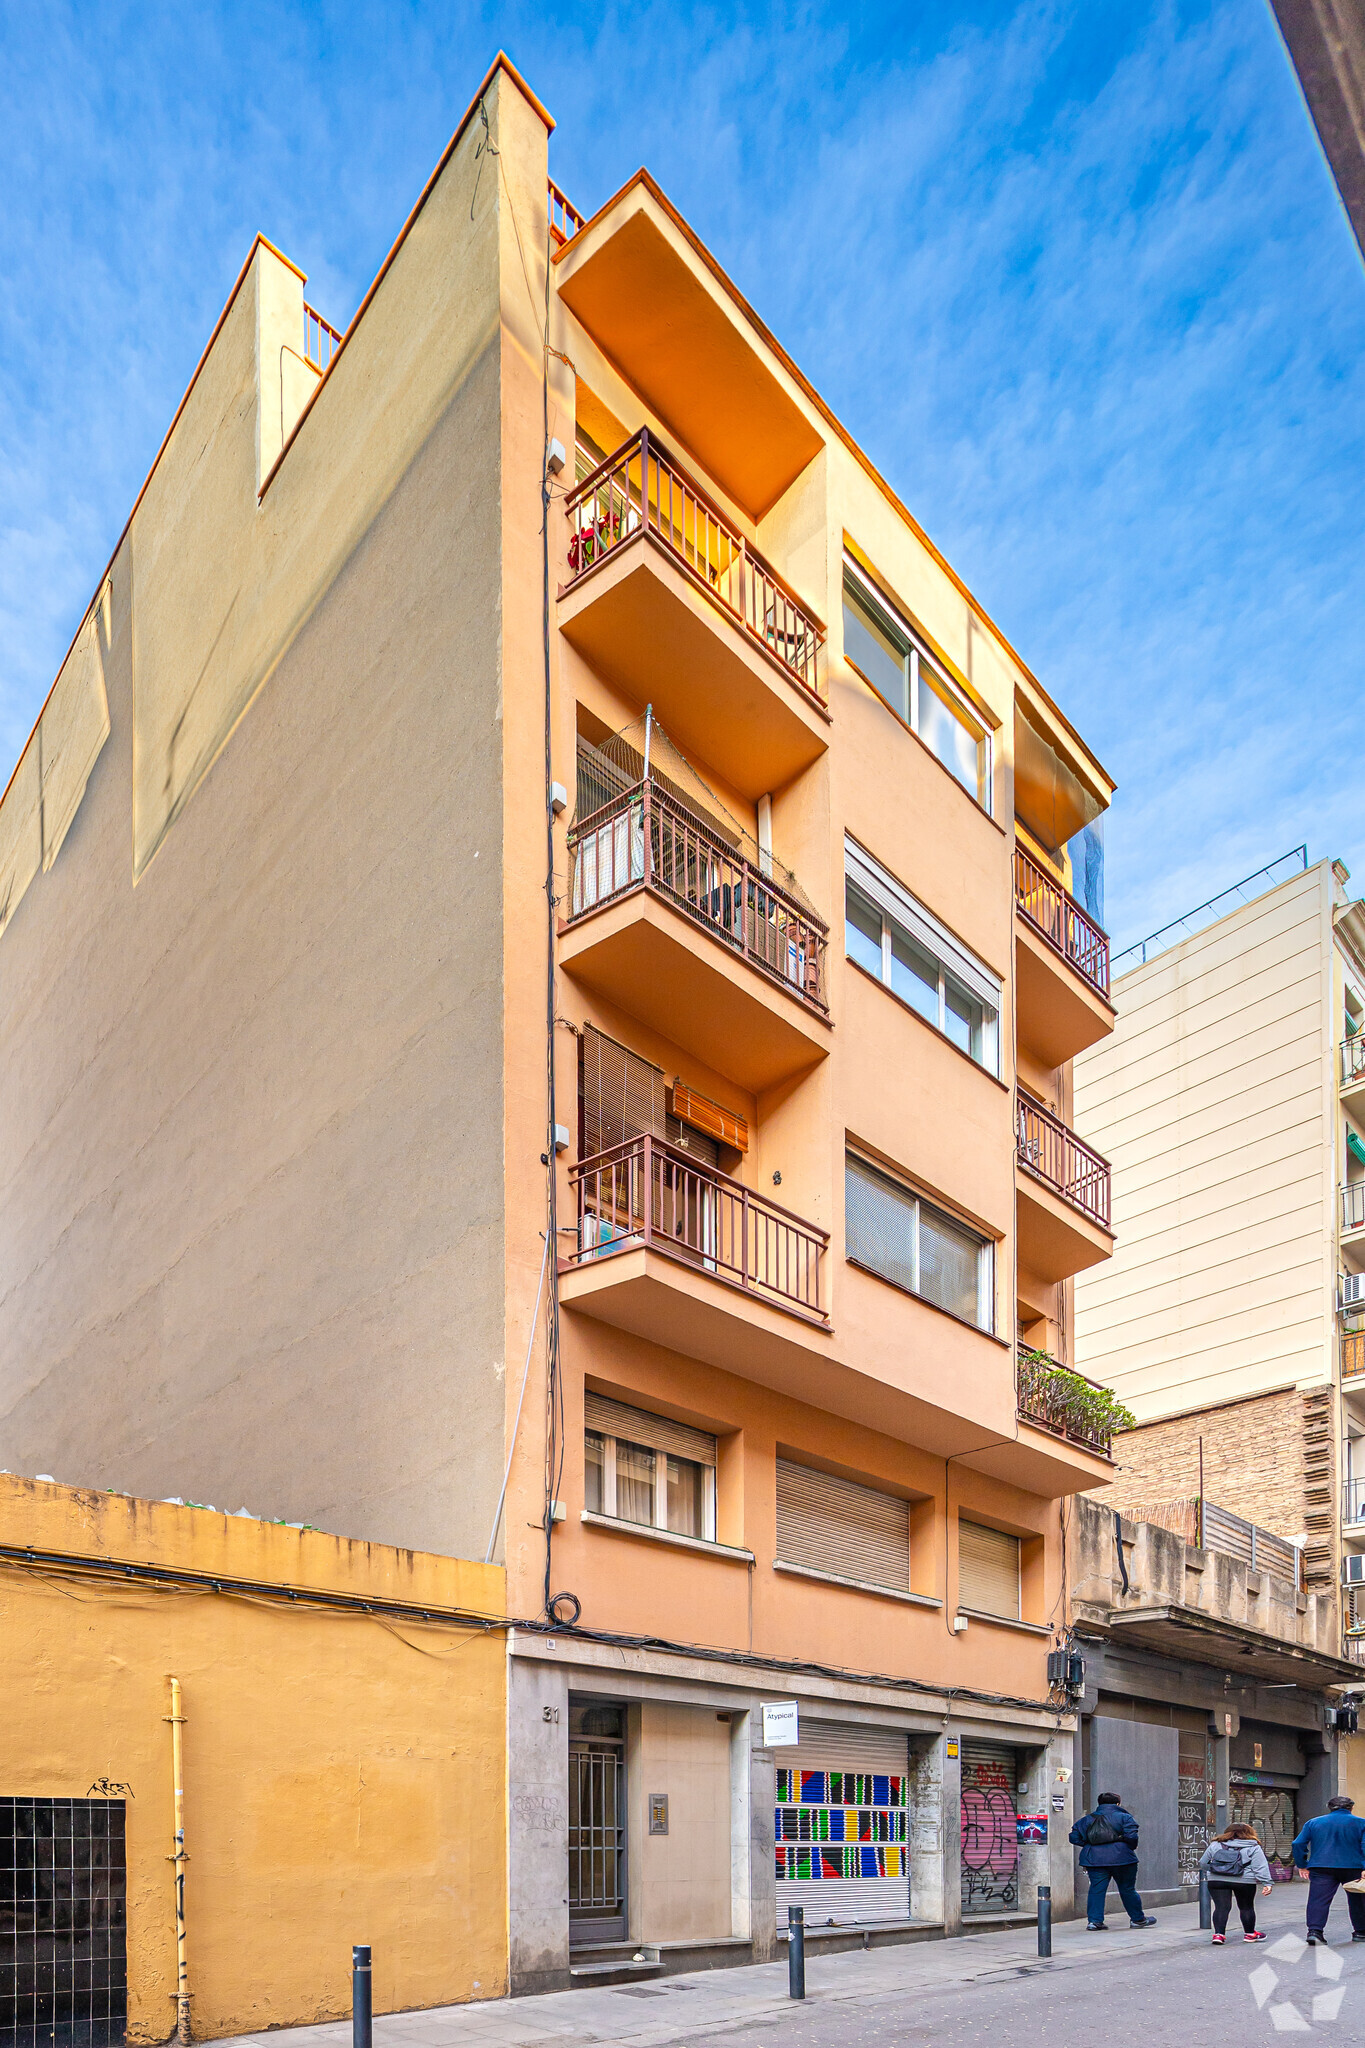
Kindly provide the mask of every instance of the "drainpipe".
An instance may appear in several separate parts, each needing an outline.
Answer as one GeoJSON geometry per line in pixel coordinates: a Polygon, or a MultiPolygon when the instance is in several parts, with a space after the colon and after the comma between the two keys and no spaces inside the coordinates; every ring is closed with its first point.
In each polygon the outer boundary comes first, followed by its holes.
{"type": "Polygon", "coordinates": [[[181,1732],[184,1720],[181,1710],[181,1688],[179,1678],[172,1676],[170,1680],[171,1700],[172,1756],[174,1804],[174,1851],[171,1859],[175,1867],[175,1907],[177,1950],[177,2040],[185,2048],[191,2041],[190,2012],[187,1967],[184,1879],[185,1854],[184,1833],[183,1750],[181,1732]]]}

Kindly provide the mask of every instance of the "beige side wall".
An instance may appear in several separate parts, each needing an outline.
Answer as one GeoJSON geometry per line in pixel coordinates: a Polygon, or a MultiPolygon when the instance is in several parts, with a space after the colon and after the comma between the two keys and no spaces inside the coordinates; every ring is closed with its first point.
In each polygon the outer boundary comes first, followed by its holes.
{"type": "MultiPolygon", "coordinates": [[[[194,2036],[201,2039],[347,2017],[352,1942],[373,1945],[377,2012],[495,1996],[505,1988],[505,1648],[503,1632],[328,1609],[259,1592],[245,1595],[9,1562],[0,1567],[0,1719],[5,1729],[2,1791],[7,1797],[84,1799],[104,1780],[126,1807],[129,2041],[159,2043],[175,2032],[176,1959],[169,1675],[182,1681],[187,1950],[194,2036]]],[[[281,1586],[501,1615],[504,1575],[496,1568],[353,1543],[195,1510],[23,1482],[0,1475],[0,1543],[281,1586]]]]}
{"type": "Polygon", "coordinates": [[[1285,1383],[1314,1384],[1330,1379],[1333,1269],[1328,911],[1331,875],[1325,862],[1118,980],[1115,1035],[1077,1058],[1074,1079],[1076,1128],[1113,1163],[1115,1257],[1076,1279],[1077,1364],[1114,1387],[1142,1422],[1188,1406],[1250,1395],[1285,1383]]]}
{"type": "Polygon", "coordinates": [[[0,1410],[8,1464],[92,1484],[199,1499],[435,1550],[483,1555],[499,1483],[504,1437],[500,584],[497,485],[501,402],[499,177],[477,173],[478,118],[463,135],[257,508],[257,272],[280,261],[259,248],[114,566],[106,669],[112,730],[60,859],[5,932],[0,1031],[8,1084],[0,1101],[0,1410]],[[168,736],[193,729],[193,747],[171,759],[168,736]]]}

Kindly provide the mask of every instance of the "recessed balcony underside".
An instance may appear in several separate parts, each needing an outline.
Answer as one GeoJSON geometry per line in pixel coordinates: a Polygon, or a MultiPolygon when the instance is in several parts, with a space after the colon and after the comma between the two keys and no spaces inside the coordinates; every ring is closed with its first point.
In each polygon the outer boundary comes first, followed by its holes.
{"type": "Polygon", "coordinates": [[[641,1021],[754,1095],[810,1069],[830,1051],[830,1025],[693,921],[642,885],[567,925],[561,933],[559,958],[562,969],[627,1014],[641,1021]]]}
{"type": "Polygon", "coordinates": [[[557,619],[566,639],[591,667],[641,705],[651,703],[666,731],[691,759],[712,764],[751,801],[783,787],[827,751],[830,722],[812,697],[717,603],[708,596],[665,544],[643,532],[617,546],[560,596],[557,619]]]}
{"type": "Polygon", "coordinates": [[[1019,1264],[1023,1272],[1046,1284],[1061,1281],[1108,1259],[1113,1251],[1114,1236],[1020,1163],[1016,1196],[1019,1264]]]}
{"type": "Polygon", "coordinates": [[[1115,1013],[1107,1001],[1051,944],[1022,911],[1015,912],[1016,1001],[1019,1041],[1046,1067],[1056,1069],[1113,1032],[1115,1013]]]}
{"type": "Polygon", "coordinates": [[[955,1462],[967,1468],[1047,1498],[1057,1498],[1110,1483],[1114,1475],[1113,1461],[1075,1442],[1020,1418],[1016,1441],[968,1454],[955,1462]]]}

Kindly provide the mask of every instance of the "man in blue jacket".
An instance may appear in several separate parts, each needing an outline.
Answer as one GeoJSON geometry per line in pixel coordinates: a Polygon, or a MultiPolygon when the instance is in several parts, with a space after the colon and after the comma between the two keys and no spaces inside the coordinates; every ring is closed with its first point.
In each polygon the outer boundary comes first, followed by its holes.
{"type": "MultiPolygon", "coordinates": [[[[1307,1821],[1292,1844],[1293,1863],[1309,1873],[1309,1890],[1306,1912],[1308,1943],[1324,1944],[1329,1908],[1339,1885],[1360,1877],[1365,1866],[1365,1821],[1354,1816],[1352,1799],[1340,1796],[1329,1799],[1327,1813],[1307,1821]]],[[[1354,1941],[1365,1941],[1365,1894],[1346,1893],[1354,1941]]]]}
{"type": "Polygon", "coordinates": [[[1121,1901],[1134,1927],[1155,1926],[1155,1918],[1145,1915],[1141,1898],[1136,1888],[1138,1824],[1113,1792],[1100,1793],[1094,1812],[1080,1816],[1070,1831],[1069,1841],[1081,1848],[1080,1864],[1090,1877],[1086,1920],[1091,1931],[1104,1930],[1104,1912],[1110,1878],[1114,1879],[1121,1901]]]}

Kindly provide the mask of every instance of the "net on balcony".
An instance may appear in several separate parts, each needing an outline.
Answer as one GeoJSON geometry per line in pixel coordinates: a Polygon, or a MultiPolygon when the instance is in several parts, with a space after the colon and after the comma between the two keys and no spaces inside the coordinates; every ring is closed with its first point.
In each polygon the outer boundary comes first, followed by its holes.
{"type": "Polygon", "coordinates": [[[575,828],[646,779],[695,816],[703,826],[732,849],[735,855],[770,877],[773,883],[814,916],[814,906],[789,869],[760,850],[757,840],[734,816],[663,730],[651,712],[596,743],[579,734],[577,745],[577,794],[575,828]]]}

